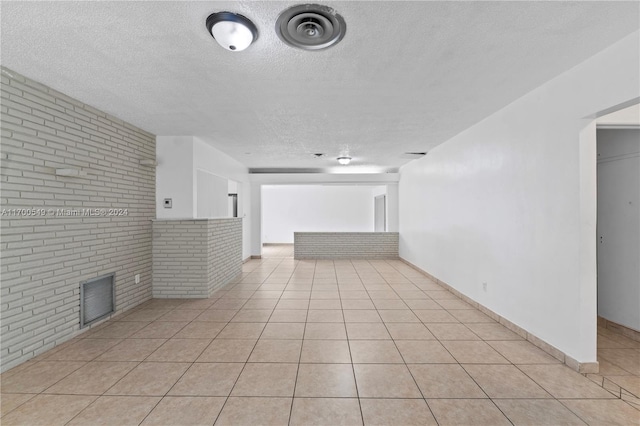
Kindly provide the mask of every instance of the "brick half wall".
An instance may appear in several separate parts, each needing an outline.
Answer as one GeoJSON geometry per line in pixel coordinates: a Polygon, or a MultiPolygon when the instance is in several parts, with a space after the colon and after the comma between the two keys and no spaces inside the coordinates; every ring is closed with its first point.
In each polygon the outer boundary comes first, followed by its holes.
{"type": "Polygon", "coordinates": [[[399,234],[394,232],[337,232],[333,233],[319,232],[294,232],[294,259],[395,259],[399,258],[398,249],[399,234]]]}

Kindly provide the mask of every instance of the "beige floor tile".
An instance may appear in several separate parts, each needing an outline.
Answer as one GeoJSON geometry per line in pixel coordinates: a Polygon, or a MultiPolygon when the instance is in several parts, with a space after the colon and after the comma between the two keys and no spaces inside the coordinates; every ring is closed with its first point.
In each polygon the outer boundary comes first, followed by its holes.
{"type": "Polygon", "coordinates": [[[548,393],[529,378],[513,365],[492,365],[468,364],[462,366],[467,372],[485,392],[491,398],[552,398],[548,393]]]}
{"type": "Polygon", "coordinates": [[[256,339],[241,339],[237,340],[233,339],[215,339],[202,353],[196,362],[238,362],[242,363],[246,362],[256,343],[256,339]]]}
{"type": "Polygon", "coordinates": [[[347,300],[342,300],[342,308],[345,309],[375,309],[373,302],[369,299],[349,299],[347,300]]]}
{"type": "Polygon", "coordinates": [[[419,398],[422,396],[406,366],[398,364],[354,364],[354,368],[359,396],[362,398],[419,398]]]}
{"type": "Polygon", "coordinates": [[[152,410],[160,400],[160,397],[102,396],[85,409],[71,421],[68,425],[73,426],[108,426],[119,425],[117,426],[139,425],[143,420],[152,410]]]}
{"type": "Polygon", "coordinates": [[[259,298],[257,299],[251,299],[243,306],[242,310],[268,310],[272,311],[278,303],[278,299],[267,299],[259,298]]]}
{"type": "Polygon", "coordinates": [[[295,363],[299,362],[302,344],[302,340],[270,340],[260,339],[257,343],[249,359],[249,362],[262,362],[267,363],[271,362],[290,363],[295,363]]]}
{"type": "Polygon", "coordinates": [[[299,368],[295,390],[295,397],[357,397],[357,393],[355,383],[352,366],[348,364],[301,364],[299,368]]]}
{"type": "Polygon", "coordinates": [[[168,339],[172,337],[188,324],[188,321],[171,322],[167,321],[154,321],[146,327],[135,333],[130,337],[135,338],[139,338],[168,339]]]}
{"type": "Polygon", "coordinates": [[[359,340],[366,339],[364,340],[385,339],[390,340],[391,338],[384,324],[382,323],[345,323],[349,340],[359,340]]]}
{"type": "Polygon", "coordinates": [[[306,323],[304,338],[311,340],[328,340],[332,339],[345,340],[347,339],[346,331],[344,323],[306,323]]]}
{"type": "Polygon", "coordinates": [[[351,363],[351,357],[347,340],[310,340],[304,339],[303,344],[300,363],[351,363]]]}
{"type": "Polygon", "coordinates": [[[120,321],[128,322],[132,321],[136,322],[141,321],[152,321],[156,320],[168,312],[166,309],[138,309],[127,315],[124,315],[122,318],[118,317],[117,320],[120,321]]]}
{"type": "Polygon", "coordinates": [[[440,290],[432,291],[428,290],[424,292],[430,297],[435,300],[459,300],[456,296],[449,292],[445,290],[440,290]]]}
{"type": "Polygon", "coordinates": [[[2,393],[40,393],[66,376],[85,365],[85,362],[79,361],[43,361],[34,363],[27,368],[22,369],[18,372],[7,377],[2,376],[2,393]]]}
{"type": "Polygon", "coordinates": [[[15,409],[26,402],[32,398],[36,396],[36,394],[14,394],[2,393],[0,396],[0,417],[4,416],[11,411],[15,409]]]}
{"type": "Polygon", "coordinates": [[[394,426],[398,425],[409,426],[438,425],[424,399],[362,399],[360,400],[365,425],[380,426],[394,426]]]}
{"type": "Polygon", "coordinates": [[[349,426],[362,424],[362,418],[359,404],[357,398],[295,398],[292,406],[290,425],[311,425],[324,426],[328,425],[337,426],[342,425],[349,426]]]}
{"type": "Polygon", "coordinates": [[[386,323],[420,323],[420,319],[410,310],[406,309],[402,309],[400,310],[379,310],[378,312],[382,319],[386,323]]]}
{"type": "Polygon", "coordinates": [[[310,298],[312,300],[340,300],[340,295],[335,285],[331,287],[326,287],[323,289],[315,290],[319,286],[314,282],[314,283],[310,298]],[[334,287],[334,290],[329,289],[334,287]]]}
{"type": "Polygon", "coordinates": [[[310,301],[308,308],[312,310],[338,310],[342,309],[342,305],[340,299],[315,299],[310,301]]]}
{"type": "Polygon", "coordinates": [[[507,359],[514,364],[558,364],[560,362],[529,342],[525,341],[490,341],[486,342],[507,359]]]}
{"type": "Polygon", "coordinates": [[[586,425],[582,420],[556,400],[532,399],[495,399],[494,402],[499,408],[515,426],[531,426],[586,425]]]}
{"type": "Polygon", "coordinates": [[[640,425],[640,411],[621,400],[617,399],[613,400],[593,400],[584,399],[580,400],[561,400],[560,402],[576,414],[589,425],[618,425],[622,426],[633,425],[640,425]]]}
{"type": "Polygon", "coordinates": [[[97,329],[92,332],[90,331],[87,337],[95,339],[103,338],[110,339],[116,339],[127,338],[148,325],[151,321],[135,322],[125,322],[115,321],[104,327],[97,329]]]}
{"type": "Polygon", "coordinates": [[[137,366],[138,362],[102,362],[94,361],[85,365],[46,390],[45,393],[62,394],[91,395],[101,395],[128,373],[137,366]]]}
{"type": "Polygon", "coordinates": [[[209,308],[215,303],[217,299],[210,298],[208,299],[189,299],[179,306],[180,309],[185,309],[204,310],[209,308]]]}
{"type": "Polygon", "coordinates": [[[259,425],[263,425],[284,426],[288,425],[292,402],[292,398],[262,398],[240,397],[231,397],[225,404],[215,424],[217,426],[259,425]]]}
{"type": "Polygon", "coordinates": [[[176,308],[184,304],[188,300],[182,299],[153,299],[145,303],[144,308],[149,309],[161,309],[168,310],[176,308]]]}
{"type": "Polygon", "coordinates": [[[611,381],[635,396],[640,397],[640,377],[636,376],[607,376],[607,379],[611,381]]]}
{"type": "Polygon", "coordinates": [[[165,343],[166,339],[125,339],[97,358],[96,361],[142,361],[162,345],[165,343]]]}
{"type": "Polygon", "coordinates": [[[121,342],[121,339],[96,339],[84,338],[86,339],[81,339],[75,343],[59,351],[55,351],[52,355],[46,356],[45,360],[74,361],[91,361],[117,344],[121,342]]]}
{"type": "Polygon", "coordinates": [[[397,348],[392,340],[350,340],[349,342],[351,353],[353,363],[372,363],[376,364],[393,363],[404,363],[404,362],[397,348]]]}
{"type": "Polygon", "coordinates": [[[259,338],[266,324],[267,323],[228,323],[222,331],[218,334],[217,339],[255,339],[259,338]]]}
{"type": "Polygon", "coordinates": [[[449,309],[448,312],[459,321],[462,323],[496,323],[495,321],[483,313],[478,310],[472,309],[461,309],[463,310],[455,309],[449,309]]]}
{"type": "Polygon", "coordinates": [[[443,309],[439,310],[415,310],[413,311],[415,314],[422,322],[431,324],[432,323],[459,323],[459,321],[448,312],[443,309]]]}
{"type": "Polygon", "coordinates": [[[426,326],[420,323],[386,323],[386,327],[394,340],[435,340],[435,336],[426,328],[426,326]]]}
{"type": "Polygon", "coordinates": [[[305,309],[302,310],[298,309],[277,309],[273,311],[273,312],[268,322],[294,322],[303,323],[307,321],[307,310],[305,309]]]}
{"type": "Polygon", "coordinates": [[[175,338],[169,340],[154,352],[146,359],[147,361],[166,362],[194,362],[202,353],[205,349],[212,341],[212,339],[179,339],[175,338]]]}
{"type": "Polygon", "coordinates": [[[195,321],[188,324],[172,337],[180,339],[214,339],[225,326],[225,323],[207,322],[199,322],[195,321]]]}
{"type": "Polygon", "coordinates": [[[231,323],[259,323],[268,321],[273,311],[269,309],[265,310],[242,309],[231,319],[231,323]]]}
{"type": "Polygon", "coordinates": [[[615,398],[612,394],[602,388],[587,378],[563,365],[520,365],[518,368],[556,398],[615,398]]]}
{"type": "Polygon", "coordinates": [[[237,381],[235,386],[232,391],[232,396],[269,396],[273,397],[284,396],[292,397],[293,395],[297,372],[298,368],[298,364],[257,363],[248,363],[245,367],[237,381]]]}
{"type": "Polygon", "coordinates": [[[382,319],[376,310],[346,310],[346,308],[343,312],[345,322],[350,323],[382,323],[382,319]]]}
{"type": "Polygon", "coordinates": [[[283,293],[280,300],[309,300],[311,293],[310,288],[311,290],[311,284],[290,284],[287,288],[283,293]]]}
{"type": "Polygon", "coordinates": [[[500,324],[494,322],[490,323],[470,323],[464,324],[483,340],[507,341],[508,340],[524,340],[522,337],[500,324]]]}
{"type": "Polygon", "coordinates": [[[228,396],[244,366],[242,363],[194,363],[187,371],[177,382],[171,389],[168,394],[175,396],[228,396]]]}
{"type": "Polygon", "coordinates": [[[445,347],[456,359],[459,363],[472,364],[470,363],[489,364],[507,364],[510,362],[506,359],[485,342],[481,341],[443,341],[442,343],[445,347]]]}
{"type": "Polygon", "coordinates": [[[203,322],[217,322],[226,323],[230,321],[234,317],[238,311],[229,309],[229,310],[208,309],[200,314],[194,321],[203,322]]]}
{"type": "Polygon", "coordinates": [[[160,402],[145,419],[141,426],[193,426],[212,425],[220,412],[225,402],[225,398],[217,397],[165,397],[160,402]]]}
{"type": "Polygon", "coordinates": [[[340,323],[344,321],[342,310],[310,310],[308,311],[307,322],[326,323],[340,323]]]}
{"type": "Polygon", "coordinates": [[[303,299],[292,299],[282,300],[282,299],[276,304],[276,309],[285,309],[304,310],[308,309],[310,306],[309,300],[303,299]]]}
{"type": "Polygon", "coordinates": [[[490,400],[458,399],[428,399],[427,402],[440,426],[457,425],[491,426],[508,425],[512,425],[509,421],[490,400]]]}
{"type": "Polygon", "coordinates": [[[182,309],[177,309],[168,312],[156,320],[158,322],[162,322],[166,321],[173,322],[179,322],[186,321],[188,322],[193,320],[206,310],[182,309]]]}
{"type": "Polygon", "coordinates": [[[432,300],[407,300],[405,304],[413,310],[441,310],[444,308],[436,302],[432,300]]]}
{"type": "Polygon", "coordinates": [[[300,340],[304,337],[305,323],[268,323],[265,327],[260,339],[287,339],[300,340]]]}
{"type": "Polygon", "coordinates": [[[461,310],[464,309],[473,310],[477,309],[462,300],[456,299],[441,299],[437,300],[437,304],[443,308],[449,310],[461,310]]]}
{"type": "Polygon", "coordinates": [[[252,295],[252,299],[276,299],[276,300],[280,298],[283,292],[284,291],[264,290],[258,290],[252,295]]]}
{"type": "Polygon", "coordinates": [[[481,389],[460,365],[456,364],[410,364],[409,368],[425,398],[488,398],[481,389]]]}
{"type": "Polygon", "coordinates": [[[399,350],[403,358],[406,363],[456,363],[456,361],[440,342],[433,340],[396,340],[395,343],[399,350]]]}
{"type": "Polygon", "coordinates": [[[445,323],[425,323],[426,326],[437,339],[442,341],[449,340],[479,340],[481,339],[477,336],[463,324],[445,323]]]}
{"type": "Polygon", "coordinates": [[[5,426],[23,426],[27,425],[32,426],[47,426],[64,425],[68,422],[76,415],[94,401],[98,397],[94,396],[64,395],[38,395],[18,407],[2,418],[1,423],[5,426]]]}
{"type": "Polygon", "coordinates": [[[386,291],[386,290],[379,291],[375,290],[369,290],[368,292],[369,296],[374,302],[378,300],[400,300],[400,298],[397,294],[397,293],[391,290],[386,291]]]}
{"type": "Polygon", "coordinates": [[[640,350],[630,349],[601,349],[597,351],[599,356],[633,374],[640,376],[640,350]]]}
{"type": "Polygon", "coordinates": [[[190,363],[172,363],[164,362],[160,363],[150,362],[143,362],[133,369],[123,378],[105,393],[109,395],[129,395],[133,396],[137,395],[148,396],[164,396],[169,390],[173,386],[189,367],[190,363]]]}

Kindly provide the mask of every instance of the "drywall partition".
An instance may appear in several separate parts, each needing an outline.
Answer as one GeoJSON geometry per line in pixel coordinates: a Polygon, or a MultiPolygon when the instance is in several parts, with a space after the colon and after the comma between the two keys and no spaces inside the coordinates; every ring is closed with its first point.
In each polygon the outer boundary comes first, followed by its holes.
{"type": "Polygon", "coordinates": [[[5,68],[1,68],[2,112],[1,176],[2,180],[2,208],[7,210],[0,223],[1,241],[1,357],[3,371],[68,340],[80,331],[80,282],[115,272],[116,314],[131,308],[151,298],[151,221],[155,215],[155,166],[140,163],[153,163],[156,154],[154,136],[123,121],[5,68]],[[58,170],[65,170],[75,172],[76,176],[63,176],[58,170]]]}
{"type": "Polygon", "coordinates": [[[427,156],[402,167],[400,182],[400,256],[578,361],[583,363],[596,362],[595,202],[595,124],[590,124],[597,113],[613,106],[626,103],[639,96],[639,36],[636,32],[577,66],[555,78],[431,151],[427,156]]]}
{"type": "Polygon", "coordinates": [[[640,332],[640,162],[640,129],[597,130],[598,156],[598,233],[597,237],[598,257],[598,315],[608,320],[640,332]]]}
{"type": "Polygon", "coordinates": [[[294,243],[294,232],[373,232],[374,228],[373,221],[374,203],[373,186],[317,185],[264,185],[262,189],[262,205],[263,243],[294,243]]]}
{"type": "MultiPolygon", "coordinates": [[[[207,139],[190,136],[158,136],[157,141],[158,152],[157,183],[157,219],[191,219],[202,216],[198,213],[198,176],[213,176],[219,180],[232,180],[237,183],[236,187],[238,195],[238,215],[242,218],[243,236],[243,257],[247,258],[251,250],[251,196],[248,169],[239,162],[216,148],[207,139]],[[165,208],[164,201],[167,197],[172,200],[172,208],[165,208]]],[[[221,197],[217,197],[218,201],[214,203],[211,198],[201,206],[202,214],[227,216],[227,200],[222,201],[221,197]]],[[[206,191],[201,182],[200,192],[206,191]]],[[[210,180],[204,179],[204,186],[210,180]]]]}

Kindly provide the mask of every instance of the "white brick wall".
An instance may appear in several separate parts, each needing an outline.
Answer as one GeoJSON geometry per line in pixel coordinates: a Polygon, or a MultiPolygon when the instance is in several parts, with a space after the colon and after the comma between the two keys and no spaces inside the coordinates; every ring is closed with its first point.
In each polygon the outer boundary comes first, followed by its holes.
{"type": "Polygon", "coordinates": [[[240,274],[242,269],[242,218],[229,218],[225,219],[161,220],[153,221],[153,296],[157,298],[205,298],[240,274]]]}
{"type": "Polygon", "coordinates": [[[155,168],[139,166],[141,159],[155,160],[155,136],[3,67],[1,71],[1,133],[0,156],[2,165],[0,203],[5,212],[0,221],[0,306],[2,346],[0,354],[4,371],[72,337],[79,331],[79,286],[82,281],[111,272],[116,272],[116,308],[118,312],[134,307],[151,297],[151,220],[155,215],[155,168]],[[126,209],[127,214],[120,216],[55,216],[56,209],[75,210],[94,209],[126,209]],[[56,176],[57,168],[78,169],[88,174],[84,178],[56,176]],[[44,209],[34,216],[12,215],[10,209],[44,209]],[[134,274],[140,274],[140,284],[135,285],[134,274]]]}
{"type": "Polygon", "coordinates": [[[334,233],[324,232],[294,232],[294,259],[338,259],[342,258],[349,259],[395,259],[399,258],[398,249],[399,234],[395,232],[338,232],[334,233]]]}

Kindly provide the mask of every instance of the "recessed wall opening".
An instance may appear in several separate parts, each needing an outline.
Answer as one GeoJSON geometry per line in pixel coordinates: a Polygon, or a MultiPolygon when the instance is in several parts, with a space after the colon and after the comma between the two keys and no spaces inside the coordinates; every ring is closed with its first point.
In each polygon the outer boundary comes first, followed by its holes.
{"type": "Polygon", "coordinates": [[[115,310],[115,288],[114,284],[115,278],[115,273],[106,275],[89,280],[80,284],[80,327],[83,328],[112,314],[115,310]]]}

